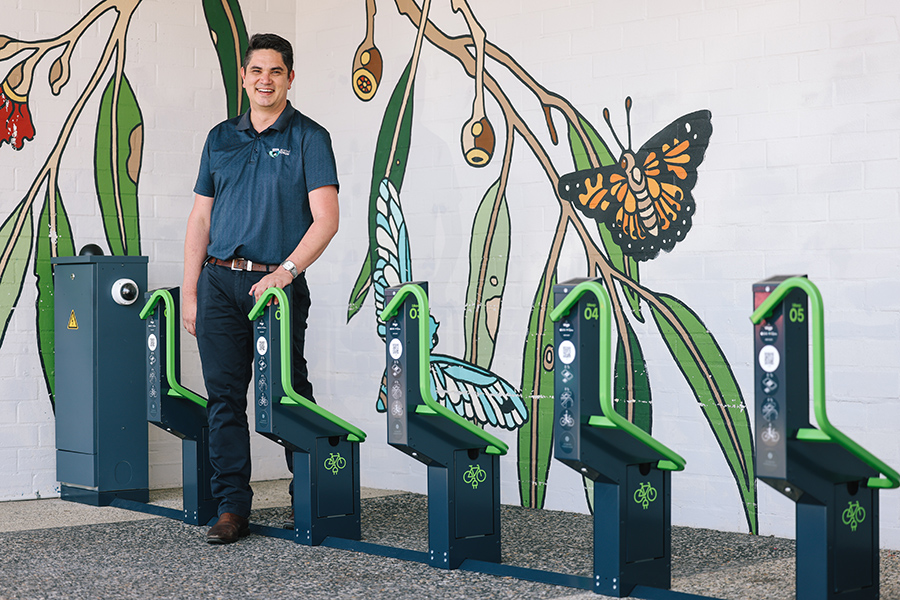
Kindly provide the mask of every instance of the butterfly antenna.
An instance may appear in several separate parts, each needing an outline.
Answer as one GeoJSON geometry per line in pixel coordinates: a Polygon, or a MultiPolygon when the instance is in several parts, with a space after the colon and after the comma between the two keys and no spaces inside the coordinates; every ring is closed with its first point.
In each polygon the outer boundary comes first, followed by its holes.
{"type": "Polygon", "coordinates": [[[628,135],[628,148],[631,149],[632,147],[632,135],[630,119],[630,115],[632,104],[632,99],[629,95],[625,100],[626,115],[626,119],[628,135]]]}
{"type": "Polygon", "coordinates": [[[610,113],[608,108],[604,108],[603,112],[603,116],[605,121],[609,128],[615,140],[623,152],[626,150],[619,139],[611,123],[610,117],[610,113]]]}

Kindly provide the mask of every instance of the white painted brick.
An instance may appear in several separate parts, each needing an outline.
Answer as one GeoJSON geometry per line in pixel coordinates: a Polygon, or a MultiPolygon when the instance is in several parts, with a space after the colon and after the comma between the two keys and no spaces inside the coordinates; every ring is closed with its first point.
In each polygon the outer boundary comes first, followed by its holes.
{"type": "Polygon", "coordinates": [[[738,11],[732,8],[717,10],[709,10],[701,12],[681,12],[677,18],[679,39],[701,38],[706,37],[713,31],[716,35],[732,35],[738,33],[738,11]]]}
{"type": "Polygon", "coordinates": [[[731,62],[764,56],[764,45],[762,37],[756,34],[741,34],[724,36],[708,37],[714,32],[707,32],[703,39],[706,60],[711,63],[722,62],[731,62]]]}
{"type": "Polygon", "coordinates": [[[855,19],[866,13],[870,3],[863,0],[850,0],[846,1],[836,0],[799,0],[801,20],[805,22],[835,21],[843,21],[849,19],[855,19]]]}
{"type": "Polygon", "coordinates": [[[832,136],[831,149],[833,162],[870,161],[886,160],[900,158],[900,131],[890,131],[892,132],[857,134],[845,134],[832,136]]]}
{"type": "Polygon", "coordinates": [[[800,22],[800,13],[796,0],[784,0],[750,4],[744,3],[738,10],[739,31],[764,31],[772,29],[785,30],[786,26],[795,25],[800,22]]]}
{"type": "Polygon", "coordinates": [[[555,9],[544,10],[542,14],[543,32],[546,34],[553,34],[591,27],[594,17],[594,10],[592,5],[582,5],[578,6],[571,6],[555,9]]]}
{"type": "Polygon", "coordinates": [[[877,17],[863,20],[839,20],[831,23],[831,47],[843,47],[867,45],[898,41],[899,34],[895,19],[877,17]]]}
{"type": "Polygon", "coordinates": [[[644,20],[623,22],[624,47],[640,48],[652,43],[659,44],[672,43],[676,41],[678,33],[677,22],[670,18],[659,18],[661,19],[644,20]]]}
{"type": "Polygon", "coordinates": [[[799,161],[805,164],[826,164],[830,162],[829,136],[806,136],[779,139],[766,142],[766,163],[773,167],[783,167],[795,164],[799,161]]]}
{"type": "Polygon", "coordinates": [[[865,189],[895,189],[900,187],[900,169],[897,168],[897,161],[870,161],[865,164],[865,189]]]}
{"type": "Polygon", "coordinates": [[[835,80],[835,103],[842,104],[866,102],[895,101],[900,98],[900,77],[895,75],[887,77],[881,74],[870,76],[835,80]]]}
{"type": "Polygon", "coordinates": [[[766,53],[770,55],[791,54],[821,50],[829,47],[829,30],[826,25],[818,24],[813,24],[768,31],[765,35],[766,53]]]}
{"type": "Polygon", "coordinates": [[[855,162],[827,165],[801,166],[798,171],[798,177],[800,189],[805,192],[825,192],[857,190],[863,188],[863,170],[861,164],[855,162]]]}

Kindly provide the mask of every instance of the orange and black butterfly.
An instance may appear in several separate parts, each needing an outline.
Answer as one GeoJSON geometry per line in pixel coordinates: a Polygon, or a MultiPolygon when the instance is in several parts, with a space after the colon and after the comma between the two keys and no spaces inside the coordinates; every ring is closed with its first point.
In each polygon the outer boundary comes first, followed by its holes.
{"type": "MultiPolygon", "coordinates": [[[[626,255],[640,261],[652,260],[662,250],[669,251],[684,238],[691,226],[695,204],[691,192],[697,180],[697,168],[702,161],[712,133],[711,112],[706,110],[687,114],[676,120],[656,134],[635,153],[631,149],[630,112],[632,101],[629,96],[625,102],[628,127],[628,148],[624,147],[613,130],[613,135],[622,150],[620,160],[614,165],[570,173],[560,178],[558,186],[560,197],[571,202],[586,215],[609,226],[614,239],[626,255]]],[[[608,109],[604,109],[604,118],[612,131],[608,109]]]]}

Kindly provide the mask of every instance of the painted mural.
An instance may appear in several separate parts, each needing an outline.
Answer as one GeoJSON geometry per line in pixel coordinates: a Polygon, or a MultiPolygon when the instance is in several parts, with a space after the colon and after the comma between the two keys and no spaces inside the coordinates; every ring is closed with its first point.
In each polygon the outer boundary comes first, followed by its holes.
{"type": "MultiPolygon", "coordinates": [[[[377,315],[384,304],[384,288],[414,278],[409,241],[413,235],[403,217],[401,195],[413,131],[416,77],[423,45],[429,44],[456,62],[473,82],[471,95],[459,95],[473,107],[459,135],[459,149],[470,167],[496,170],[496,181],[486,189],[471,223],[466,300],[461,316],[466,340],[463,356],[432,354],[431,383],[438,399],[472,421],[517,432],[520,500],[524,506],[543,507],[551,462],[554,358],[551,300],[563,243],[574,240],[584,248],[585,276],[600,277],[610,294],[617,337],[614,386],[617,411],[649,432],[652,427],[652,392],[641,344],[633,324],[651,319],[685,379],[718,442],[742,498],[749,530],[758,531],[751,427],[740,388],[720,347],[694,311],[679,299],[651,288],[640,276],[639,265],[669,251],[689,233],[697,202],[692,193],[713,129],[710,111],[700,110],[678,118],[634,151],[629,116],[642,105],[626,98],[624,128],[615,129],[610,111],[603,112],[619,158],[599,133],[566,99],[544,87],[508,53],[492,43],[466,0],[450,0],[453,11],[465,24],[469,35],[451,37],[429,18],[430,0],[395,0],[396,10],[410,22],[411,57],[404,68],[390,68],[375,44],[376,0],[365,0],[366,33],[351,62],[353,92],[363,102],[384,101],[384,114],[376,143],[369,197],[369,233],[362,266],[349,296],[348,321],[360,311],[371,289],[377,315]],[[492,367],[500,327],[512,235],[508,197],[514,142],[524,143],[540,164],[547,181],[547,200],[559,207],[552,241],[541,258],[544,266],[537,282],[527,331],[504,332],[505,336],[524,336],[520,374],[497,373],[492,367]],[[544,121],[530,124],[490,70],[506,70],[531,92],[531,101],[540,106],[544,121]],[[567,144],[572,164],[556,165],[533,128],[547,127],[552,145],[567,144]],[[487,116],[486,103],[501,117],[498,130],[487,116]],[[391,94],[377,93],[390,76],[391,94]]],[[[0,63],[9,68],[0,88],[0,152],[19,150],[44,132],[28,102],[35,68],[43,60],[52,60],[48,85],[55,96],[68,83],[72,54],[86,29],[111,10],[116,15],[89,82],[69,111],[55,143],[29,189],[0,225],[0,346],[31,267],[37,286],[37,341],[49,395],[53,403],[53,306],[50,258],[75,254],[75,235],[68,219],[59,173],[71,133],[88,99],[99,93],[100,106],[95,125],[94,180],[109,254],[140,254],[139,183],[144,129],[139,104],[125,73],[128,26],[141,0],[100,0],[64,34],[42,41],[15,40],[0,34],[0,63]]],[[[222,75],[228,117],[240,114],[248,104],[237,73],[248,39],[238,0],[201,0],[222,75]]],[[[384,376],[378,391],[372,390],[376,409],[385,410],[384,376]]],[[[431,316],[432,350],[438,346],[440,322],[431,316]]],[[[424,195],[426,190],[405,190],[406,195],[424,195]]],[[[384,325],[376,319],[376,330],[382,338],[384,325]]]]}
{"type": "MultiPolygon", "coordinates": [[[[101,0],[67,31],[53,38],[35,41],[13,39],[0,33],[0,65],[11,65],[0,87],[0,153],[21,149],[38,135],[52,135],[35,122],[29,100],[36,68],[43,61],[51,61],[48,84],[54,97],[69,83],[73,56],[84,33],[107,13],[115,14],[100,56],[93,65],[92,75],[67,114],[53,146],[27,192],[6,217],[0,229],[0,346],[19,301],[29,268],[34,272],[37,287],[36,312],[37,346],[50,402],[53,407],[55,386],[52,258],[76,254],[75,238],[64,199],[66,191],[60,185],[60,168],[64,168],[67,145],[79,120],[94,118],[94,181],[106,242],[104,252],[113,255],[140,255],[141,245],[138,188],[141,169],[144,128],[139,102],[125,73],[129,26],[141,0],[101,0]],[[84,106],[97,94],[101,100],[97,116],[83,114],[84,106]]],[[[222,72],[229,117],[239,115],[247,105],[239,74],[240,62],[247,45],[247,33],[237,0],[203,0],[204,11],[222,72]]]]}
{"type": "MultiPolygon", "coordinates": [[[[520,501],[525,506],[542,508],[551,464],[554,356],[551,299],[563,244],[573,237],[584,248],[585,270],[580,275],[600,278],[610,295],[617,334],[614,385],[616,411],[649,432],[652,427],[652,398],[650,377],[633,323],[651,319],[689,386],[720,447],[741,497],[749,531],[757,532],[756,492],[751,429],[741,390],[719,345],[694,311],[678,298],[653,289],[641,279],[639,265],[671,250],[689,233],[697,201],[692,194],[713,130],[711,113],[703,109],[680,117],[633,151],[629,114],[641,104],[625,99],[625,144],[614,127],[609,109],[603,112],[618,158],[598,131],[566,100],[543,86],[507,52],[492,43],[466,0],[449,0],[454,14],[464,21],[469,35],[451,36],[429,17],[431,0],[395,0],[396,10],[410,22],[411,57],[403,69],[387,66],[375,42],[376,0],[365,0],[366,35],[354,54],[351,68],[353,93],[362,101],[373,102],[391,72],[395,73],[376,144],[369,196],[369,235],[362,265],[349,297],[348,322],[360,311],[371,288],[377,316],[384,304],[384,288],[412,279],[413,258],[409,251],[409,239],[415,235],[403,220],[401,196],[412,136],[416,76],[423,44],[429,44],[454,60],[473,82],[471,115],[460,132],[460,151],[470,167],[496,170],[497,179],[486,191],[472,219],[466,301],[462,316],[466,347],[461,358],[433,355],[430,386],[437,397],[473,422],[517,431],[520,501]],[[544,256],[542,277],[537,281],[524,345],[519,386],[510,385],[511,375],[491,371],[500,327],[512,232],[507,192],[515,142],[524,143],[540,164],[547,180],[547,200],[559,206],[553,238],[544,256]],[[545,118],[542,123],[529,123],[516,105],[490,70],[507,70],[526,87],[545,118]],[[556,165],[533,127],[546,126],[552,144],[567,143],[573,164],[556,165]],[[486,102],[490,100],[502,118],[497,130],[487,115],[486,102]],[[557,122],[564,125],[565,139],[557,129],[557,122]]],[[[376,400],[377,410],[385,410],[384,378],[376,400]]],[[[432,348],[437,344],[438,322],[431,316],[432,348]]],[[[415,198],[427,190],[404,190],[415,198]]],[[[588,503],[592,505],[591,486],[585,486],[588,503]]],[[[378,334],[384,336],[383,323],[378,322],[378,334]]]]}

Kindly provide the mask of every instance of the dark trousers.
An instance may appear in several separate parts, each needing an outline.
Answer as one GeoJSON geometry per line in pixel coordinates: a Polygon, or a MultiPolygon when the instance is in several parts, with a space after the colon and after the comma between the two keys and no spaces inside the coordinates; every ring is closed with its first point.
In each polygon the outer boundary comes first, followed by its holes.
{"type": "MultiPolygon", "coordinates": [[[[211,488],[213,496],[219,500],[218,515],[228,512],[248,517],[252,505],[250,439],[247,411],[247,395],[252,376],[254,355],[253,323],[247,318],[255,302],[248,290],[266,274],[259,272],[233,271],[226,267],[208,264],[202,269],[198,282],[198,299],[196,329],[199,350],[208,400],[210,459],[213,469],[211,488]]],[[[303,351],[310,304],[310,297],[305,275],[301,273],[290,287],[292,339],[292,378],[294,390],[314,402],[313,392],[303,351]]],[[[292,453],[286,452],[289,468],[292,472],[292,453]]]]}

